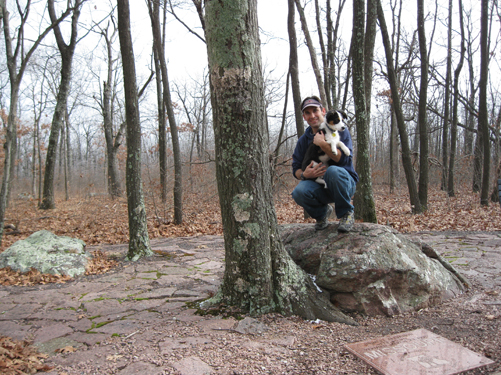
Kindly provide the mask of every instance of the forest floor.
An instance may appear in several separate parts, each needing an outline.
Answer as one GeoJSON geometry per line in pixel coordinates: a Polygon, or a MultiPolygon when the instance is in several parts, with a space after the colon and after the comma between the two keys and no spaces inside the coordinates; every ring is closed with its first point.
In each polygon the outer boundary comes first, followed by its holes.
{"type": "MultiPolygon", "coordinates": [[[[498,302],[501,291],[474,284],[474,293],[426,310],[395,317],[368,318],[356,317],[361,327],[347,329],[342,325],[321,323],[317,325],[288,318],[273,316],[263,317],[264,322],[271,323],[278,336],[293,333],[299,350],[311,353],[312,357],[297,360],[292,354],[285,372],[233,372],[233,374],[253,373],[326,374],[318,364],[328,362],[333,355],[331,343],[326,344],[326,338],[336,342],[352,342],[387,334],[401,332],[423,327],[432,330],[496,361],[495,369],[501,372],[501,347],[498,328],[493,330],[485,327],[498,327],[501,316],[498,310],[493,314],[484,312],[485,306],[478,302],[479,297],[494,304],[498,302]],[[322,338],[323,347],[318,348],[318,337],[322,338]],[[450,322],[462,322],[459,326],[450,322]],[[307,368],[317,369],[310,373],[307,368]]],[[[46,229],[58,235],[64,235],[83,239],[88,245],[128,243],[128,220],[126,198],[112,200],[102,195],[89,198],[58,200],[55,209],[46,211],[38,210],[36,200],[14,198],[6,214],[6,225],[1,252],[16,241],[22,239],[39,230],[46,229]]],[[[406,191],[402,190],[394,194],[387,194],[387,188],[375,187],[375,193],[378,222],[392,227],[403,233],[434,232],[501,232],[501,209],[499,203],[491,203],[486,207],[480,205],[480,197],[476,194],[460,192],[452,199],[439,189],[430,189],[428,210],[424,214],[413,215],[406,191]]],[[[217,197],[213,196],[200,199],[198,194],[184,197],[184,223],[176,226],[172,221],[173,213],[171,208],[165,208],[146,198],[150,239],[208,235],[222,235],[222,226],[217,197]]],[[[7,373],[19,371],[46,371],[43,358],[27,343],[4,337],[0,333],[0,369],[7,373]],[[9,364],[15,364],[16,369],[9,369],[9,364]]],[[[312,222],[311,218],[304,221],[302,210],[292,200],[288,193],[276,199],[275,206],[279,224],[305,222],[312,222]]],[[[32,285],[66,281],[62,279],[38,274],[22,275],[3,269],[0,273],[0,285],[32,285]]],[[[343,370],[335,373],[358,373],[375,374],[379,373],[344,351],[335,354],[335,361],[340,363],[343,370]]],[[[114,267],[116,263],[97,253],[96,261],[89,273],[103,273],[114,267]]],[[[472,374],[488,374],[491,370],[473,370],[472,374]]]]}

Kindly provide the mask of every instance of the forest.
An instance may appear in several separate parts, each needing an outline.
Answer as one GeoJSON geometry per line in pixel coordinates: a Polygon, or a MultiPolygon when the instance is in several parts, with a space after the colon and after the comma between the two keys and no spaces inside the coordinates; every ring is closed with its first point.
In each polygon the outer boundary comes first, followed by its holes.
{"type": "MultiPolygon", "coordinates": [[[[90,242],[128,242],[126,198],[128,156],[134,139],[139,152],[140,192],[145,202],[150,237],[223,233],[216,178],[216,136],[214,130],[210,70],[207,57],[206,3],[200,0],[171,0],[130,2],[134,54],[125,61],[120,46],[120,25],[117,4],[112,1],[79,0],[42,2],[1,0],[0,16],[4,37],[0,43],[0,110],[2,125],[0,223],[4,231],[2,248],[44,226],[58,233],[77,233],[90,242]],[[136,88],[140,120],[135,135],[127,139],[130,125],[126,112],[126,63],[135,60],[136,88]],[[178,68],[179,64],[190,66],[190,75],[178,68]],[[193,66],[193,55],[201,56],[193,66]]],[[[262,73],[272,191],[279,223],[305,220],[289,196],[296,182],[291,173],[291,157],[297,138],[305,129],[298,102],[307,95],[319,95],[327,108],[343,109],[349,116],[348,125],[354,141],[356,169],[362,177],[354,199],[357,219],[391,225],[402,231],[431,230],[497,230],[498,198],[501,110],[499,43],[501,36],[501,8],[496,0],[420,1],[414,4],[400,0],[339,1],[324,0],[282,0],[272,7],[258,1],[259,38],[263,55],[262,73]]]]}

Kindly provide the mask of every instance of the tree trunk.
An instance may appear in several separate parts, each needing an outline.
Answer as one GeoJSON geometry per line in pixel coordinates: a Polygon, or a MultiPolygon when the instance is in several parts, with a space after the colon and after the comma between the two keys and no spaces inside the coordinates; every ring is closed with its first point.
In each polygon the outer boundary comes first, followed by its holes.
{"type": "MultiPolygon", "coordinates": [[[[31,57],[44,38],[52,29],[56,25],[64,19],[70,13],[67,11],[58,19],[41,33],[27,52],[20,46],[24,46],[24,27],[28,19],[30,2],[26,8],[22,11],[23,15],[21,23],[16,29],[17,33],[15,40],[17,41],[17,46],[13,48],[10,30],[9,13],[7,9],[5,0],[0,0],[0,17],[3,22],[3,27],[5,43],[5,48],[10,87],[10,102],[4,146],[5,153],[4,164],[4,170],[2,178],[2,186],[0,192],[0,245],[2,241],[5,216],[5,212],[8,205],[8,199],[10,190],[11,174],[14,164],[14,159],[13,157],[16,145],[17,131],[17,112],[20,87],[24,72],[31,57]],[[19,51],[24,52],[19,55],[19,51]]],[[[20,12],[22,8],[18,8],[20,12]]]]}
{"type": "MultiPolygon", "coordinates": [[[[365,49],[366,43],[371,44],[376,34],[370,34],[375,30],[368,25],[369,35],[365,35],[365,0],[354,0],[353,3],[353,69],[353,93],[355,105],[357,136],[357,151],[356,168],[360,178],[354,200],[355,212],[356,217],[366,222],[378,223],[375,208],[375,202],[373,197],[370,161],[369,128],[369,120],[370,114],[367,103],[367,93],[365,83],[367,68],[364,54],[366,50],[370,53],[371,48],[365,49]]],[[[370,64],[372,69],[372,56],[369,56],[370,64]]]]}
{"type": "Polygon", "coordinates": [[[106,145],[107,167],[107,177],[108,193],[113,199],[122,195],[122,187],[120,182],[117,156],[118,150],[115,146],[115,137],[113,133],[113,76],[113,54],[112,45],[116,29],[108,36],[108,29],[101,31],[101,35],[103,36],[106,43],[107,57],[107,79],[103,83],[102,111],[103,119],[103,123],[106,145]]]}
{"type": "Polygon", "coordinates": [[[157,50],[157,56],[159,60],[162,74],[163,92],[164,103],[167,110],[167,114],[171,133],[174,158],[174,168],[175,172],[174,187],[174,224],[181,224],[183,221],[182,198],[182,166],[178,132],[171,100],[166,59],[160,31],[159,8],[159,2],[148,0],[148,6],[152,27],[154,48],[157,50]]]}
{"type": "Polygon", "coordinates": [[[453,97],[453,109],[451,129],[451,143],[449,163],[448,185],[447,190],[450,197],[455,196],[454,178],[455,174],[455,161],[457,146],[457,130],[458,118],[459,88],[459,76],[463,66],[465,54],[465,39],[463,15],[463,11],[462,0],[458,0],[458,4],[460,23],[461,36],[460,59],[454,72],[453,97]]]}
{"type": "Polygon", "coordinates": [[[298,315],[308,319],[320,319],[332,321],[354,322],[334,308],[322,293],[318,293],[309,276],[292,261],[280,240],[271,190],[271,178],[269,164],[269,143],[267,131],[256,0],[206,0],[206,36],[212,94],[213,122],[215,137],[217,179],[225,241],[225,273],[219,292],[206,304],[223,302],[243,309],[254,315],[277,312],[287,315],[298,315]]]}
{"type": "MultiPolygon", "coordinates": [[[[39,208],[44,209],[51,209],[55,208],[54,188],[55,171],[57,150],[59,134],[64,122],[64,117],[67,110],[67,100],[69,92],[71,79],[73,56],[77,42],[78,20],[82,4],[82,0],[76,0],[72,8],[72,15],[70,43],[66,44],[58,24],[53,28],[61,58],[61,78],[57,95],[57,99],[51,126],[47,151],[44,178],[42,199],[39,208]]],[[[48,0],[48,6],[50,18],[53,23],[57,21],[56,14],[54,7],[54,0],[48,0]]]]}
{"type": "Polygon", "coordinates": [[[299,79],[298,54],[297,47],[297,38],[295,26],[295,11],[294,0],[288,0],[288,11],[287,26],[288,30],[290,51],[289,62],[289,72],[291,81],[292,89],[294,111],[297,134],[298,138],[304,134],[304,122],[300,106],[301,106],[301,97],[299,79]]]}
{"type": "Polygon", "coordinates": [[[490,159],[491,159],[490,147],[489,120],[489,116],[487,106],[487,95],[488,73],[489,58],[488,41],[488,24],[489,0],[481,0],[481,17],[480,40],[480,70],[479,93],[479,130],[482,134],[483,144],[483,163],[482,182],[480,202],[483,205],[488,206],[489,202],[490,159]]]}
{"type": "Polygon", "coordinates": [[[419,142],[420,149],[419,158],[419,198],[422,210],[427,211],[428,191],[429,169],[428,159],[429,155],[428,138],[427,109],[428,71],[428,60],[424,19],[424,0],[417,0],[418,34],[421,62],[421,69],[420,86],[418,110],[419,142]]]}
{"type": "Polygon", "coordinates": [[[129,0],[117,0],[118,26],[123,69],[127,127],[126,137],[127,143],[126,180],[129,226],[129,245],[127,259],[136,260],[143,256],[149,256],[153,255],[150,245],[147,227],[147,219],[142,189],[141,170],[141,130],[136,79],[135,65],[130,26],[129,0]]]}
{"type": "MultiPolygon", "coordinates": [[[[449,124],[450,92],[452,69],[452,14],[453,4],[452,0],[449,0],[448,9],[448,38],[447,59],[445,87],[444,110],[442,138],[442,170],[443,170],[441,182],[441,190],[446,191],[448,183],[449,165],[449,124]]],[[[458,10],[462,12],[462,9],[458,10]]]]}
{"type": "Polygon", "coordinates": [[[388,75],[397,124],[399,131],[402,150],[402,161],[408,187],[412,211],[414,213],[421,213],[421,206],[417,189],[416,183],[412,166],[411,153],[408,136],[400,101],[396,75],[395,72],[391,47],[383,10],[381,5],[381,1],[377,0],[378,14],[378,18],[380,25],[387,63],[388,75]]]}
{"type": "Polygon", "coordinates": [[[157,50],[153,47],[154,57],[154,62],[156,75],[157,99],[158,112],[159,154],[160,181],[161,193],[161,200],[164,205],[167,201],[167,154],[166,131],[166,117],[163,96],[161,73],[160,63],[157,50]]]}
{"type": "Polygon", "coordinates": [[[295,0],[296,6],[298,10],[300,17],[301,25],[309,52],[311,61],[319,92],[320,98],[324,106],[328,106],[324,85],[322,79],[322,77],[316,56],[314,45],[310,35],[304,10],[299,0],[295,0]]]}

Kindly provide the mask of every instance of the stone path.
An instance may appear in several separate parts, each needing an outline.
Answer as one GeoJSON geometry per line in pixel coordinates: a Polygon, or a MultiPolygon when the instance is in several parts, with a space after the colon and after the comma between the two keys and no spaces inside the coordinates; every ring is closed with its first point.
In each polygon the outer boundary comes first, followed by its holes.
{"type": "MultiPolygon", "coordinates": [[[[152,247],[157,256],[134,263],[127,263],[106,274],[79,278],[69,283],[46,285],[34,287],[0,287],[0,334],[14,338],[32,340],[41,351],[53,356],[56,350],[69,353],[52,357],[49,361],[52,365],[91,367],[105,373],[111,362],[119,374],[159,374],[163,372],[155,365],[155,357],[149,358],[147,352],[141,360],[130,364],[110,346],[95,345],[116,336],[141,338],[146,348],[148,342],[158,341],[159,326],[166,338],[159,345],[161,355],[173,355],[173,367],[182,375],[210,374],[214,371],[196,355],[180,358],[174,356],[177,348],[196,347],[203,351],[203,345],[215,339],[206,332],[215,333],[241,329],[245,332],[262,328],[237,322],[233,319],[206,318],[194,314],[195,310],[189,307],[189,302],[204,299],[216,292],[223,273],[224,263],[223,239],[219,236],[203,236],[201,237],[152,240],[152,247]],[[187,323],[194,325],[198,333],[181,339],[165,334],[170,330],[179,332],[186,328],[187,323]]],[[[411,235],[428,243],[455,265],[460,272],[487,289],[501,287],[501,233],[421,233],[411,235]]],[[[108,255],[122,257],[127,250],[127,245],[101,247],[108,255]]],[[[282,337],[285,344],[293,338],[282,337]]],[[[60,373],[53,370],[52,375],[60,373]]]]}

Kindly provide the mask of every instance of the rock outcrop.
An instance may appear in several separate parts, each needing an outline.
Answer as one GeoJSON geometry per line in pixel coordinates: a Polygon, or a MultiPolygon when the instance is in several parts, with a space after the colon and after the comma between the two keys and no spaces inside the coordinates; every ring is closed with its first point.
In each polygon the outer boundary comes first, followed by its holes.
{"type": "Polygon", "coordinates": [[[296,263],[308,273],[314,275],[317,285],[330,293],[331,302],[343,310],[350,312],[360,312],[371,316],[384,314],[390,316],[407,311],[416,310],[440,303],[464,292],[467,286],[465,279],[449,264],[444,260],[428,245],[411,240],[390,227],[374,224],[363,223],[355,224],[351,232],[343,234],[336,232],[337,225],[330,225],[326,230],[315,232],[312,224],[299,224],[285,225],[281,227],[282,239],[286,248],[296,263]]]}
{"type": "Polygon", "coordinates": [[[89,252],[85,251],[85,242],[81,240],[65,236],[59,237],[47,230],[43,230],[34,233],[24,240],[17,241],[10,247],[0,254],[0,268],[9,267],[14,270],[24,273],[29,271],[33,268],[43,273],[58,275],[66,275],[73,277],[85,273],[85,268],[89,260],[93,257],[89,252]]]}

